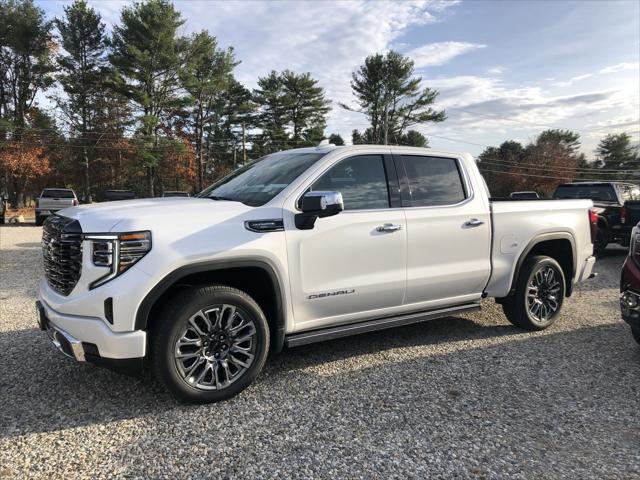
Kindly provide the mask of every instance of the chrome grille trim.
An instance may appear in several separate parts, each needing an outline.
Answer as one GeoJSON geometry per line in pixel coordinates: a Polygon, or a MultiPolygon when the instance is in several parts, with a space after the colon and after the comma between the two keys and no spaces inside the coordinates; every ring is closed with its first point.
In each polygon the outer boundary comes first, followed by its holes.
{"type": "Polygon", "coordinates": [[[49,286],[58,293],[64,296],[69,295],[76,285],[81,275],[82,263],[82,231],[78,221],[57,215],[51,215],[44,223],[42,240],[44,271],[49,286]]]}

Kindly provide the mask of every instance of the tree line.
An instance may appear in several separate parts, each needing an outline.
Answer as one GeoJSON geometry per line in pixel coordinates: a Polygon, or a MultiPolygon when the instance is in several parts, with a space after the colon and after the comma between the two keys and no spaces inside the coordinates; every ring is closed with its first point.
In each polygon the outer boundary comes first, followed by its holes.
{"type": "MultiPolygon", "coordinates": [[[[232,48],[225,48],[206,30],[182,37],[179,33],[185,21],[172,3],[166,0],[146,0],[124,7],[109,36],[99,13],[83,0],[77,0],[64,8],[64,16],[50,20],[32,0],[0,0],[0,167],[5,191],[9,192],[12,204],[23,204],[26,197],[45,186],[72,186],[87,200],[104,188],[127,188],[152,197],[168,189],[196,191],[246,161],[277,150],[315,145],[325,138],[326,118],[332,106],[324,90],[310,74],[275,70],[257,80],[257,87],[250,90],[235,78],[234,71],[240,62],[232,48]]],[[[426,139],[417,132],[406,132],[410,126],[428,121],[443,121],[445,112],[434,112],[430,107],[438,92],[420,87],[421,80],[413,75],[413,61],[392,51],[385,55],[371,55],[353,77],[353,86],[359,108],[371,120],[371,127],[362,134],[354,130],[354,143],[382,142],[382,131],[387,141],[426,146],[426,139]]],[[[335,133],[328,138],[339,145],[345,141],[335,133]]]]}
{"type": "MultiPolygon", "coordinates": [[[[144,0],[124,7],[109,35],[99,13],[83,0],[67,5],[61,18],[47,19],[43,10],[29,0],[0,0],[0,193],[8,192],[13,205],[21,205],[45,186],[72,187],[87,201],[104,189],[130,189],[142,196],[156,196],[169,189],[195,192],[244,163],[274,151],[315,145],[325,138],[338,145],[346,143],[337,133],[326,132],[327,115],[334,106],[317,80],[309,72],[273,71],[256,80],[256,87],[250,90],[236,78],[235,69],[240,63],[232,47],[223,47],[215,36],[205,30],[188,35],[180,35],[186,20],[169,0],[144,0]]],[[[413,127],[446,121],[446,111],[433,108],[439,92],[424,86],[421,76],[415,75],[414,62],[396,51],[368,56],[351,76],[353,103],[339,103],[336,107],[362,113],[370,125],[362,131],[352,130],[352,144],[394,144],[427,147],[428,139],[413,127]]],[[[491,189],[498,192],[517,189],[550,189],[552,177],[567,179],[604,175],[606,170],[625,171],[634,164],[624,156],[635,155],[624,136],[607,136],[600,163],[587,162],[579,152],[579,136],[573,132],[550,129],[526,146],[511,141],[483,151],[479,162],[491,189]]]]}
{"type": "Polygon", "coordinates": [[[576,181],[628,181],[640,185],[640,159],[637,146],[632,145],[631,138],[627,133],[609,134],[602,138],[596,150],[597,157],[596,161],[588,161],[583,153],[578,152],[581,145],[580,134],[569,130],[551,129],[544,131],[527,145],[511,140],[503,142],[499,147],[486,147],[477,158],[479,168],[493,196],[506,196],[515,191],[535,191],[544,196],[549,196],[558,184],[576,181]]]}

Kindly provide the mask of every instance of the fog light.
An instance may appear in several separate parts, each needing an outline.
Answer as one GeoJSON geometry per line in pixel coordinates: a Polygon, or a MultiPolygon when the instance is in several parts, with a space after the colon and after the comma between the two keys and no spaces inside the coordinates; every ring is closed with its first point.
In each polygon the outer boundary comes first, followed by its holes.
{"type": "Polygon", "coordinates": [[[638,296],[635,295],[629,292],[624,292],[622,295],[621,299],[625,306],[629,308],[634,309],[638,307],[639,305],[638,300],[638,296]]]}

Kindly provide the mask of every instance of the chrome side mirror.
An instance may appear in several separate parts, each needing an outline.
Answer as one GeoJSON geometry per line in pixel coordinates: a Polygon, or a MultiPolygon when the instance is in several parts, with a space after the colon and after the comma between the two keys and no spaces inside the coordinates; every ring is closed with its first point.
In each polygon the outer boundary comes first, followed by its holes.
{"type": "Polygon", "coordinates": [[[296,214],[295,219],[295,224],[298,229],[313,229],[315,222],[318,218],[323,218],[335,215],[344,210],[344,204],[341,192],[327,191],[309,191],[301,198],[300,207],[302,213],[296,214]]]}

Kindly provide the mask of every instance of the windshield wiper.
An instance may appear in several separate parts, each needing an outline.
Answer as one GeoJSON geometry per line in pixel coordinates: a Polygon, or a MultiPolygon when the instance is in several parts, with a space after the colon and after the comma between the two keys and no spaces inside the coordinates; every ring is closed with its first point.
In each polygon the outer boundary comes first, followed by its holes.
{"type": "Polygon", "coordinates": [[[238,200],[227,197],[221,196],[208,196],[208,198],[214,200],[231,201],[238,202],[238,200]]]}

